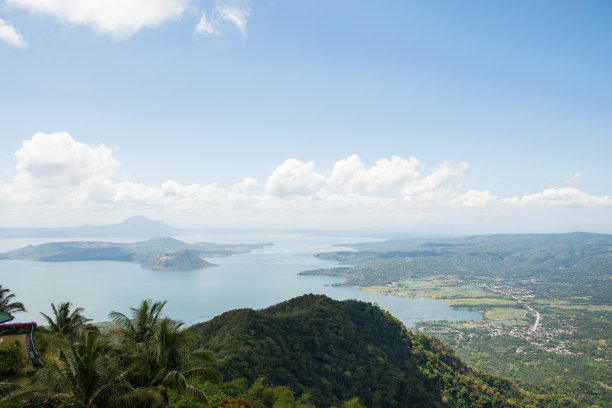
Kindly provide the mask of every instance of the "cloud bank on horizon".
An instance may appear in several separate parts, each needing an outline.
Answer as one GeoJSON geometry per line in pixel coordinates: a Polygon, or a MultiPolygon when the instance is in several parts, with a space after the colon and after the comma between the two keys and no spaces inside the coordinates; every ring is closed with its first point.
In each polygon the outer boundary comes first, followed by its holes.
{"type": "MultiPolygon", "coordinates": [[[[113,149],[102,144],[93,146],[77,141],[67,132],[37,133],[15,152],[17,163],[12,180],[0,180],[0,211],[17,219],[28,220],[55,215],[51,219],[61,220],[63,215],[84,220],[119,217],[123,214],[162,214],[169,219],[185,221],[191,219],[218,224],[219,219],[231,219],[259,226],[284,224],[289,227],[312,226],[313,217],[322,220],[335,220],[338,226],[396,225],[402,220],[420,219],[425,222],[430,219],[460,217],[464,210],[500,210],[559,207],[612,208],[612,197],[591,195],[572,186],[557,186],[519,196],[501,197],[490,191],[464,187],[462,179],[469,168],[468,163],[442,162],[430,170],[415,157],[404,158],[397,156],[382,158],[368,167],[357,154],[340,159],[329,169],[318,169],[314,161],[303,162],[289,157],[262,182],[246,175],[242,181],[232,186],[220,186],[215,182],[207,184],[186,184],[170,179],[159,185],[148,185],[127,179],[113,153],[113,149]]],[[[573,183],[580,175],[575,175],[566,182],[573,183]]]]}
{"type": "MultiPolygon", "coordinates": [[[[86,1],[78,0],[6,0],[6,5],[16,10],[23,10],[40,15],[52,17],[61,22],[74,25],[87,26],[101,35],[107,35],[117,40],[124,39],[133,35],[145,28],[154,28],[163,24],[179,21],[184,15],[200,13],[201,17],[195,28],[194,32],[204,35],[220,35],[226,25],[234,26],[246,37],[249,12],[248,3],[236,0],[218,1],[210,11],[199,11],[193,0],[90,0],[86,1]]],[[[19,32],[10,22],[0,19],[0,40],[10,45],[21,48],[25,48],[27,43],[19,32]]]]}

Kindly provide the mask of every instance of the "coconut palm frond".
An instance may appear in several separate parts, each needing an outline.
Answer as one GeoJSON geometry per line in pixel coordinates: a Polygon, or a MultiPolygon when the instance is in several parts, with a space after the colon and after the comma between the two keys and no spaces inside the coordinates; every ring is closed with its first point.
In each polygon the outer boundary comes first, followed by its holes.
{"type": "Polygon", "coordinates": [[[11,315],[16,312],[25,312],[26,310],[22,302],[15,302],[11,301],[15,298],[14,294],[10,293],[10,289],[4,288],[0,284],[0,312],[11,314],[11,315]]]}
{"type": "Polygon", "coordinates": [[[191,385],[188,385],[186,391],[188,394],[196,398],[200,403],[202,408],[208,408],[209,406],[209,402],[204,392],[203,392],[199,389],[191,385]]]}
{"type": "Polygon", "coordinates": [[[108,401],[107,406],[112,408],[115,407],[119,408],[126,407],[139,407],[144,406],[152,408],[161,408],[167,406],[168,396],[165,388],[159,386],[157,387],[144,387],[133,389],[129,392],[119,396],[112,398],[108,401]]]}
{"type": "Polygon", "coordinates": [[[218,385],[222,384],[223,378],[221,374],[216,370],[212,368],[206,367],[197,367],[187,370],[182,373],[186,378],[191,378],[196,376],[200,376],[218,385]]]}
{"type": "Polygon", "coordinates": [[[208,364],[216,364],[216,360],[213,354],[212,353],[205,350],[198,350],[193,352],[192,352],[191,356],[194,361],[201,362],[208,364]]]}
{"type": "Polygon", "coordinates": [[[174,370],[168,371],[166,375],[163,379],[161,383],[164,385],[176,390],[180,392],[184,392],[187,388],[188,385],[185,376],[181,372],[174,370]]]}
{"type": "Polygon", "coordinates": [[[2,381],[1,383],[0,381],[0,397],[4,397],[21,388],[16,384],[11,383],[6,381],[2,381]]]}
{"type": "Polygon", "coordinates": [[[72,304],[69,302],[63,302],[57,307],[52,302],[51,307],[53,314],[53,318],[43,313],[41,313],[47,321],[51,332],[61,335],[72,340],[76,340],[83,328],[91,319],[86,318],[83,314],[84,308],[78,307],[71,311],[72,304]]]}
{"type": "Polygon", "coordinates": [[[43,387],[35,385],[31,385],[26,387],[21,387],[15,384],[4,382],[0,384],[0,406],[10,402],[15,403],[22,403],[26,402],[30,400],[34,397],[40,395],[44,395],[48,391],[43,387]]]}

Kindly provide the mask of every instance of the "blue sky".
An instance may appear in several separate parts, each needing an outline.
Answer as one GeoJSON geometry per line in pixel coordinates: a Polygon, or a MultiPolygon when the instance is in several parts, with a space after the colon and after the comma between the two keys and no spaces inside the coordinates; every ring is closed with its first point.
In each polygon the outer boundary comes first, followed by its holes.
{"type": "Polygon", "coordinates": [[[156,1],[0,0],[0,205],[2,225],[101,223],[140,213],[181,225],[273,227],[356,227],[385,226],[465,232],[612,231],[612,4],[608,1],[245,1],[160,0],[156,1]]]}

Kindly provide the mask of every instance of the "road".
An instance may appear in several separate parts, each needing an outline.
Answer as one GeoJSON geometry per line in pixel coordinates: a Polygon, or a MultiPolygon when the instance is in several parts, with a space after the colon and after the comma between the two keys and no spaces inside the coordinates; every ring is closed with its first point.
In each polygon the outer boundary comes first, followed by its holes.
{"type": "Polygon", "coordinates": [[[534,324],[530,331],[533,332],[537,331],[541,318],[541,317],[540,313],[528,305],[524,305],[532,312],[535,313],[536,319],[534,324]]]}

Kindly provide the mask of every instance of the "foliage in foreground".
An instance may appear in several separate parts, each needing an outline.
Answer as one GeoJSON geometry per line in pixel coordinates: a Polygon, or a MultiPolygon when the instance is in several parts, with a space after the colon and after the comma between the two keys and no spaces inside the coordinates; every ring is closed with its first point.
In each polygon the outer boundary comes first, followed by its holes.
{"type": "Polygon", "coordinates": [[[21,344],[15,340],[14,342],[7,346],[0,348],[0,375],[4,376],[13,375],[23,368],[25,364],[25,358],[21,344]]]}
{"type": "Polygon", "coordinates": [[[17,312],[25,312],[26,310],[23,303],[14,301],[15,295],[16,294],[12,294],[8,288],[4,288],[0,284],[0,312],[9,314],[13,314],[17,312]]]}
{"type": "Polygon", "coordinates": [[[324,407],[343,408],[386,407],[543,407],[566,406],[562,399],[541,398],[525,391],[509,380],[472,369],[460,360],[449,346],[432,337],[408,332],[399,321],[371,304],[355,301],[338,302],[323,296],[305,295],[260,311],[245,309],[228,312],[208,322],[186,329],[176,322],[162,316],[164,302],[145,301],[128,316],[115,312],[110,313],[116,326],[104,334],[83,323],[71,334],[52,329],[42,329],[36,334],[46,367],[35,371],[28,386],[21,387],[5,382],[0,384],[0,408],[27,407],[60,408],[110,407],[233,408],[305,408],[324,407]],[[219,372],[212,368],[213,357],[203,347],[214,352],[220,359],[218,368],[230,381],[223,383],[219,372]]]}
{"type": "MultiPolygon", "coordinates": [[[[70,313],[70,303],[62,303],[59,308],[53,307],[55,319],[49,318],[50,330],[42,330],[37,336],[41,341],[41,351],[45,366],[34,373],[28,386],[22,388],[6,386],[0,401],[2,407],[20,406],[27,407],[92,407],[169,407],[168,394],[171,390],[179,394],[188,394],[195,397],[200,406],[207,406],[206,394],[188,383],[188,377],[206,375],[219,383],[220,375],[205,364],[213,362],[207,353],[192,351],[193,333],[182,329],[180,324],[160,316],[164,303],[155,303],[153,310],[149,307],[150,301],[144,301],[140,308],[133,309],[133,319],[129,322],[140,329],[137,334],[128,327],[119,327],[107,334],[102,334],[88,326],[80,308],[70,313]]],[[[113,317],[118,318],[119,314],[113,312],[113,317]]]]}

